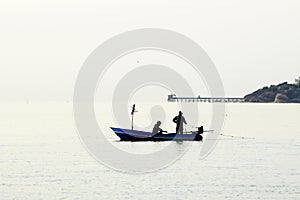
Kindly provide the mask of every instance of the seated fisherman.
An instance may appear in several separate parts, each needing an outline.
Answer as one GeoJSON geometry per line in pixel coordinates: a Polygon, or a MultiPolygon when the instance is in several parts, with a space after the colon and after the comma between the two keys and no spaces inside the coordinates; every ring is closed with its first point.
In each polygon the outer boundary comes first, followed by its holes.
{"type": "Polygon", "coordinates": [[[152,133],[155,134],[162,134],[163,132],[167,132],[165,131],[164,131],[160,128],[161,122],[159,121],[158,120],[154,127],[152,133]]]}

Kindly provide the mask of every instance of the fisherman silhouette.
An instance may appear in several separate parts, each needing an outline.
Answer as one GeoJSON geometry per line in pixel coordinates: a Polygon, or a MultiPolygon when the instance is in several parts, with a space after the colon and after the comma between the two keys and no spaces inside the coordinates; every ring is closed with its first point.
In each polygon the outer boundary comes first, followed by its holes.
{"type": "Polygon", "coordinates": [[[176,134],[183,134],[183,123],[187,124],[187,123],[184,117],[182,115],[184,114],[180,111],[179,110],[179,115],[175,117],[174,116],[173,122],[176,123],[176,134]]]}
{"type": "Polygon", "coordinates": [[[164,131],[160,128],[161,122],[159,121],[158,120],[154,127],[152,133],[155,134],[161,133],[164,131]]]}

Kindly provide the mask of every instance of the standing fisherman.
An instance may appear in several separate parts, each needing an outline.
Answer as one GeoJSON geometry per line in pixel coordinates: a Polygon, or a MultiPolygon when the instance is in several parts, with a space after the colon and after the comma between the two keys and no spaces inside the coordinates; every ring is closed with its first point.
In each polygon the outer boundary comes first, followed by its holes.
{"type": "Polygon", "coordinates": [[[179,115],[175,117],[174,116],[173,122],[176,123],[176,134],[183,134],[183,123],[187,124],[186,120],[185,119],[183,115],[182,117],[183,113],[180,111],[179,110],[179,115]]]}

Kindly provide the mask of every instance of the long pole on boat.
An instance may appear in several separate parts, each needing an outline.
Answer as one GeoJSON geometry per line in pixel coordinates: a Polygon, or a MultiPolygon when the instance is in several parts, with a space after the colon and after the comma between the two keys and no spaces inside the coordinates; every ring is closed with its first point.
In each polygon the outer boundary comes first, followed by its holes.
{"type": "Polygon", "coordinates": [[[133,121],[134,113],[136,112],[135,109],[135,105],[134,103],[132,108],[131,115],[132,116],[131,123],[131,128],[133,131],[133,121]]]}

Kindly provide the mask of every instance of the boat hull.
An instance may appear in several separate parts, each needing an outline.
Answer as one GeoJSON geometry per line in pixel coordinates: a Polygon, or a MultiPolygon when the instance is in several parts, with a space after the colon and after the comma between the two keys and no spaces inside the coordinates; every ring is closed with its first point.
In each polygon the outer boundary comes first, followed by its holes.
{"type": "Polygon", "coordinates": [[[115,134],[119,137],[121,141],[202,141],[203,137],[199,134],[195,133],[187,134],[177,134],[173,133],[165,134],[153,134],[149,132],[140,131],[127,129],[115,128],[111,127],[115,134]]]}

